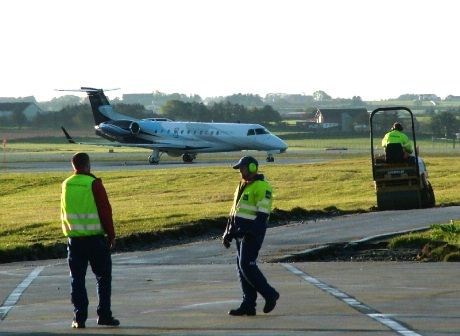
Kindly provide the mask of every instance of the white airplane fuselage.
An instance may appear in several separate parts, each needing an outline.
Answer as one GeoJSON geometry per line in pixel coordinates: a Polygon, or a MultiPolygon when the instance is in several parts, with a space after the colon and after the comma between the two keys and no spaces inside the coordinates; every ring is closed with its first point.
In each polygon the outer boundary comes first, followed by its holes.
{"type": "MultiPolygon", "coordinates": [[[[178,156],[182,155],[184,162],[192,162],[198,153],[205,153],[226,152],[246,150],[255,150],[267,152],[267,161],[274,161],[273,154],[285,152],[288,146],[285,142],[270,132],[264,127],[258,124],[228,123],[200,122],[173,121],[166,118],[153,118],[137,119],[114,111],[102,89],[84,87],[77,91],[87,92],[90,101],[94,118],[96,134],[115,143],[114,146],[125,146],[151,149],[152,153],[149,157],[149,163],[158,164],[162,152],[172,156],[178,156]]],[[[67,133],[63,127],[64,132],[70,143],[75,143],[67,133]]]]}
{"type": "Polygon", "coordinates": [[[219,152],[249,150],[267,151],[274,154],[284,152],[288,146],[281,139],[271,133],[261,125],[255,124],[225,123],[184,122],[172,121],[167,121],[152,119],[143,119],[136,121],[132,120],[130,125],[134,125],[135,131],[117,126],[109,123],[102,123],[95,126],[97,130],[113,140],[128,144],[133,143],[134,137],[137,143],[141,142],[145,144],[144,148],[153,148],[157,147],[170,154],[219,152]]]}

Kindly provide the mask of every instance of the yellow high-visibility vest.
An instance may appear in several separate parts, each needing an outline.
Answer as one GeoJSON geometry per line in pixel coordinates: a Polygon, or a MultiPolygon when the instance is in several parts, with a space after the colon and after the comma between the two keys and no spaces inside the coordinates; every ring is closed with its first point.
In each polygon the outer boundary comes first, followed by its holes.
{"type": "Polygon", "coordinates": [[[407,135],[397,130],[393,130],[385,134],[384,138],[382,140],[382,147],[386,147],[388,144],[393,143],[400,143],[404,149],[404,150],[410,154],[413,150],[412,148],[412,144],[407,135]]]}
{"type": "Polygon", "coordinates": [[[92,189],[92,184],[95,178],[91,176],[83,174],[75,174],[68,178],[62,183],[61,206],[61,220],[63,233],[67,237],[77,237],[99,235],[104,234],[100,220],[92,189]]]}
{"type": "Polygon", "coordinates": [[[270,215],[272,204],[272,187],[266,180],[256,180],[245,187],[239,199],[238,198],[239,187],[235,190],[233,206],[230,215],[250,220],[255,220],[257,212],[261,212],[270,215]]]}

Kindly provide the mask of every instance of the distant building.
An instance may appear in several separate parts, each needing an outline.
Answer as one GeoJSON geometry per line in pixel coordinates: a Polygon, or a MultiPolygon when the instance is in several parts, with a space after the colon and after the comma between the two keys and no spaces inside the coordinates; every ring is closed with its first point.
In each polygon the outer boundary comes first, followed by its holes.
{"type": "Polygon", "coordinates": [[[27,102],[10,102],[6,103],[0,103],[0,117],[11,117],[13,114],[22,112],[28,121],[30,121],[38,114],[43,112],[35,103],[27,102]]]}
{"type": "Polygon", "coordinates": [[[441,99],[440,97],[435,94],[419,94],[418,99],[418,100],[423,101],[440,101],[441,99]]]}
{"type": "Polygon", "coordinates": [[[356,130],[360,130],[367,129],[369,114],[366,108],[318,108],[314,118],[316,123],[322,128],[330,128],[335,127],[344,132],[350,132],[356,130]]]}
{"type": "Polygon", "coordinates": [[[449,95],[444,99],[447,101],[460,101],[460,96],[450,95],[449,95]]]}

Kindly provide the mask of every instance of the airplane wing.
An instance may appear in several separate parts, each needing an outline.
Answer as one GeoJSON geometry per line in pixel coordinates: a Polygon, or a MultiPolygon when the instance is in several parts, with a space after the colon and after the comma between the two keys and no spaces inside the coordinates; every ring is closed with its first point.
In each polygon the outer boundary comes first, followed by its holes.
{"type": "Polygon", "coordinates": [[[203,147],[185,146],[172,143],[165,142],[157,143],[111,143],[113,142],[107,143],[101,143],[81,142],[77,142],[74,140],[63,126],[60,126],[68,142],[72,144],[91,145],[99,146],[122,147],[144,148],[151,149],[157,149],[161,151],[176,150],[195,150],[202,149],[208,147],[203,147]]]}

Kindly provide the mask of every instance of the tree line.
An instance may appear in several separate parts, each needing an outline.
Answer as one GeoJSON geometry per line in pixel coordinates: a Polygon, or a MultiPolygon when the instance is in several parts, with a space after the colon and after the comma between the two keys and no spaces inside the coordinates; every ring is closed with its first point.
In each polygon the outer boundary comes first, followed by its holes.
{"type": "MultiPolygon", "coordinates": [[[[124,95],[123,99],[117,98],[110,100],[116,111],[137,118],[166,117],[174,120],[189,121],[200,121],[256,123],[263,124],[281,122],[282,117],[278,111],[294,108],[298,111],[305,112],[304,119],[310,119],[316,112],[317,108],[328,107],[346,108],[351,107],[371,107],[357,95],[351,99],[333,98],[324,91],[316,91],[310,96],[299,94],[269,94],[263,98],[258,95],[250,94],[236,94],[225,97],[216,97],[203,101],[199,95],[188,96],[180,94],[165,94],[157,91],[152,94],[138,94],[124,95]]],[[[88,99],[72,95],[61,96],[46,103],[37,103],[33,97],[26,97],[16,102],[26,100],[35,103],[47,112],[39,113],[31,120],[27,120],[24,114],[16,111],[12,115],[0,117],[0,126],[13,127],[21,127],[30,126],[44,128],[55,128],[61,125],[71,128],[84,128],[91,127],[94,123],[88,99]]],[[[446,107],[441,111],[435,111],[433,106],[433,112],[427,114],[430,118],[430,122],[424,127],[423,131],[435,136],[453,138],[460,130],[460,123],[458,119],[460,112],[460,107],[446,107]]],[[[408,95],[400,95],[399,99],[437,100],[441,98],[431,95],[408,95]]],[[[358,123],[366,124],[365,120],[358,123]]],[[[385,119],[381,124],[387,124],[385,119]]]]}
{"type": "Polygon", "coordinates": [[[177,100],[169,100],[161,109],[161,115],[176,120],[207,122],[205,121],[224,122],[259,123],[264,124],[272,122],[279,122],[282,120],[280,114],[270,106],[266,105],[261,108],[256,107],[248,108],[243,105],[232,103],[228,101],[213,104],[209,107],[203,103],[191,102],[185,102],[177,100]]]}
{"type": "MultiPolygon", "coordinates": [[[[125,104],[123,103],[113,104],[114,110],[122,114],[139,119],[157,117],[165,117],[173,120],[182,121],[217,122],[233,122],[266,124],[272,122],[281,122],[281,115],[271,107],[267,105],[261,108],[247,108],[243,105],[233,104],[227,101],[213,104],[209,107],[202,103],[192,102],[185,102],[178,100],[171,100],[161,107],[159,114],[155,114],[148,110],[141,104],[125,104]]],[[[75,104],[67,106],[56,112],[39,113],[30,120],[27,120],[21,111],[15,111],[11,116],[0,117],[0,126],[13,127],[22,127],[31,126],[39,128],[56,128],[64,125],[67,127],[80,129],[91,127],[94,123],[90,104],[75,104]]]]}

